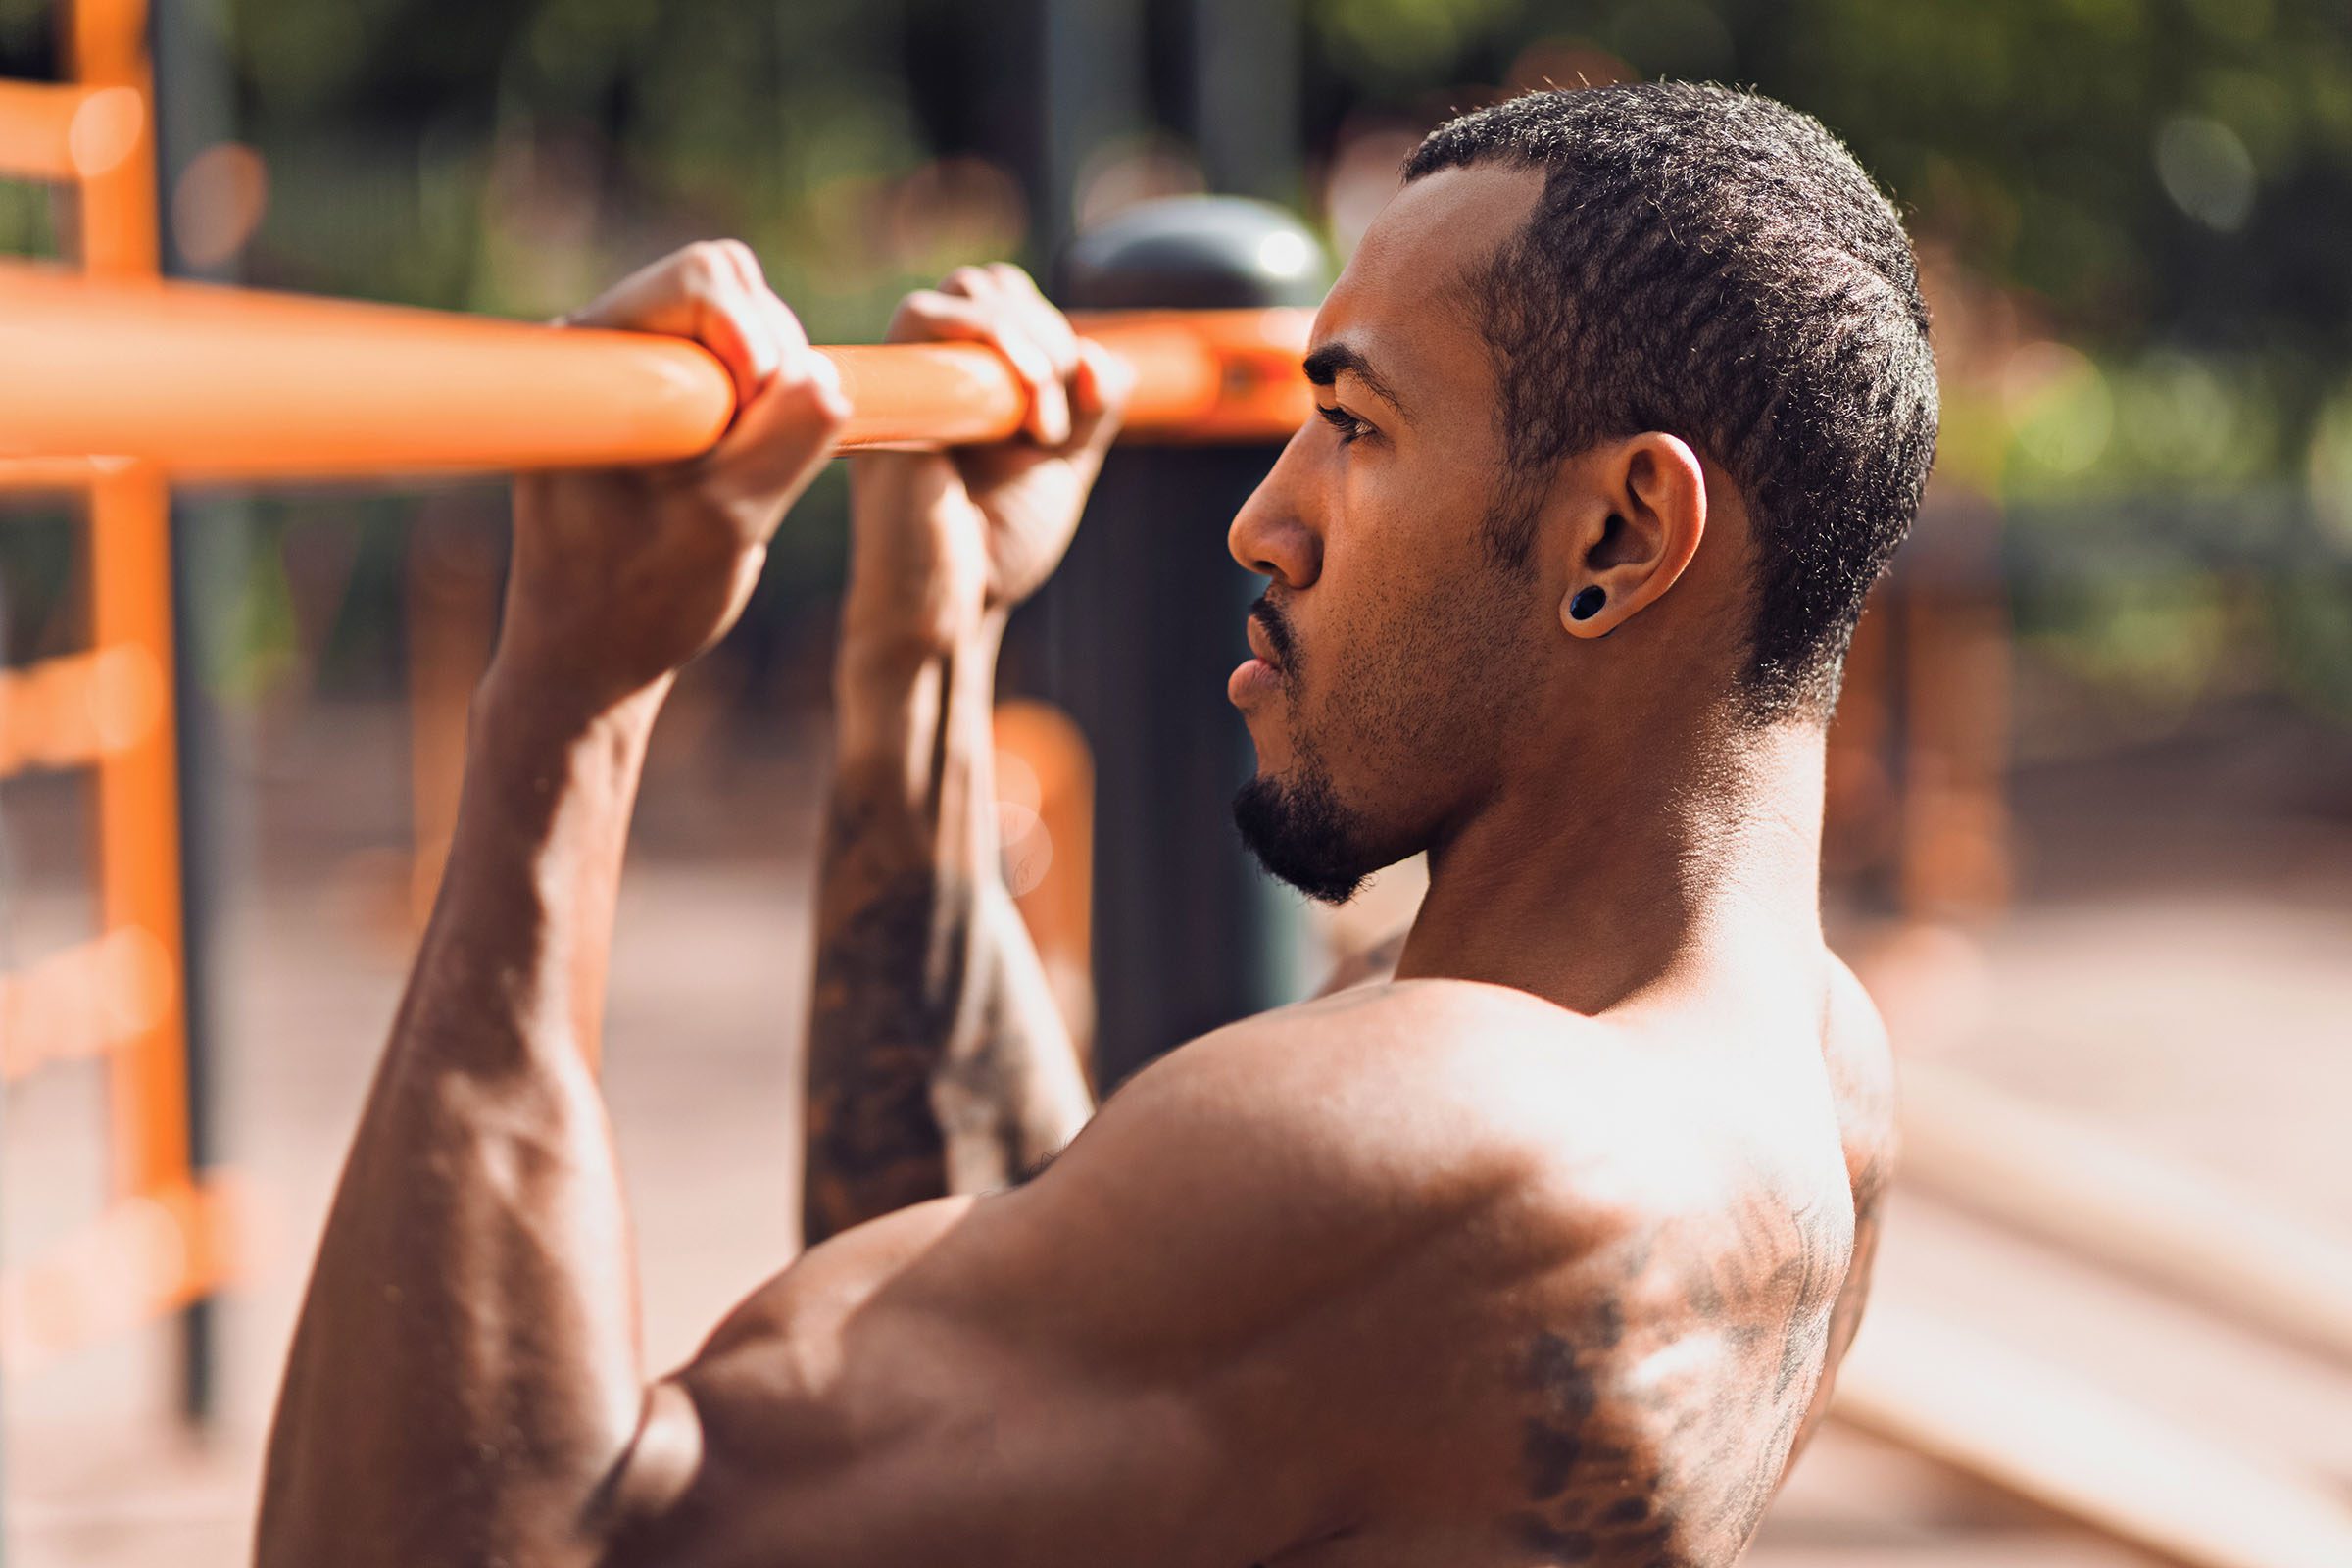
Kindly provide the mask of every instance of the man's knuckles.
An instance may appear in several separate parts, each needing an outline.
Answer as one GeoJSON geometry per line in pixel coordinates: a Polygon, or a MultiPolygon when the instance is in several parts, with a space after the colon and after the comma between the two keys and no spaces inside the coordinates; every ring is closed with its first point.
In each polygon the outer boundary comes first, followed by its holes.
{"type": "Polygon", "coordinates": [[[671,265],[673,277],[682,294],[700,301],[709,301],[741,288],[741,277],[724,241],[702,241],[688,245],[676,254],[671,265]]]}
{"type": "Polygon", "coordinates": [[[804,349],[787,357],[767,394],[796,418],[796,423],[830,442],[847,423],[853,411],[833,363],[814,349],[804,349]]]}

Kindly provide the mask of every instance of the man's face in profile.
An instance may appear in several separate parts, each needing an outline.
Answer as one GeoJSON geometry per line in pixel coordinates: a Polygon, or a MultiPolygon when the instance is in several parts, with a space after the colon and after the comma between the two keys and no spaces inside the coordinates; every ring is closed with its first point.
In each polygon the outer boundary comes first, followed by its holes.
{"type": "Polygon", "coordinates": [[[1371,872],[1442,841],[1452,823],[1502,783],[1514,749],[1524,754],[1543,727],[1535,708],[1555,624],[1550,594],[1563,564],[1505,567],[1487,542],[1507,496],[1494,360],[1464,277],[1521,230],[1543,187],[1538,173],[1501,168],[1449,169],[1404,187],[1376,221],[1317,317],[1307,366],[1320,407],[1235,520],[1228,541],[1236,559],[1270,578],[1249,633],[1255,658],[1236,671],[1229,692],[1250,725],[1260,766],[1234,803],[1238,827],[1267,869],[1316,899],[1343,903],[1371,872]]]}

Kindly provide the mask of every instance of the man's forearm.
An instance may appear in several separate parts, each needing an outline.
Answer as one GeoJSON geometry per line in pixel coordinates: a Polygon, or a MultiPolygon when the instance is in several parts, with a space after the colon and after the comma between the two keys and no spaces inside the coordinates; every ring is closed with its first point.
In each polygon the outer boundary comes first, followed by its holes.
{"type": "Polygon", "coordinates": [[[640,1409],[634,1285],[612,1143],[591,1068],[621,853],[653,705],[576,721],[494,674],[476,702],[463,805],[445,880],[342,1179],[299,1325],[270,1443],[258,1552],[265,1564],[575,1559],[595,1485],[625,1446],[640,1409]]]}
{"type": "Polygon", "coordinates": [[[895,661],[845,648],[840,669],[837,771],[822,849],[809,1051],[805,1231],[810,1243],[923,1199],[998,1186],[1057,1150],[1091,1112],[1091,1101],[1038,957],[1001,878],[993,776],[993,673],[999,631],[992,623],[946,657],[895,661]]]}

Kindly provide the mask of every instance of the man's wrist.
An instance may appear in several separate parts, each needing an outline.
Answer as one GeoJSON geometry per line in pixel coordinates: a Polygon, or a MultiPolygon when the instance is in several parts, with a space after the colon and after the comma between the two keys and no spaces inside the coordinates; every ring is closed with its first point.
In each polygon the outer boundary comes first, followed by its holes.
{"type": "Polygon", "coordinates": [[[945,641],[906,636],[867,626],[845,624],[834,668],[838,756],[844,760],[895,759],[915,747],[927,752],[951,706],[968,704],[992,710],[994,674],[1005,619],[1001,612],[990,612],[975,625],[945,641]]]}
{"type": "Polygon", "coordinates": [[[496,770],[521,769],[539,775],[556,764],[602,763],[633,778],[671,680],[668,676],[618,698],[585,690],[573,681],[503,655],[494,660],[474,695],[469,721],[469,749],[480,762],[496,770]]]}
{"type": "Polygon", "coordinates": [[[846,692],[869,685],[886,687],[905,684],[930,663],[951,660],[964,662],[977,656],[993,660],[1009,616],[1008,610],[991,607],[966,615],[907,614],[895,608],[876,609],[864,604],[855,592],[845,598],[836,658],[836,686],[846,692]]]}

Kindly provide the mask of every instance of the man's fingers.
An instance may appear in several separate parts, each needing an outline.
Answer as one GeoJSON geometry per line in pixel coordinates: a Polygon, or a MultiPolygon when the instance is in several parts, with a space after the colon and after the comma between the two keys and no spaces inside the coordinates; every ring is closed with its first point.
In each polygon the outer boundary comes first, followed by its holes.
{"type": "MultiPolygon", "coordinates": [[[[805,329],[784,302],[760,279],[751,300],[778,356],[777,369],[740,411],[727,435],[710,456],[710,463],[725,473],[729,484],[747,495],[781,497],[787,504],[801,492],[831,454],[851,411],[834,364],[809,345],[805,329]]],[[[781,514],[780,509],[760,514],[762,543],[781,514]]],[[[742,260],[759,275],[747,249],[742,260]]]]}
{"type": "Polygon", "coordinates": [[[805,342],[785,352],[778,369],[739,412],[727,434],[704,461],[707,470],[721,476],[730,493],[778,503],[758,509],[753,518],[760,544],[765,542],[791,501],[797,498],[833,452],[851,410],[832,364],[805,342]]]}
{"type": "Polygon", "coordinates": [[[941,292],[985,303],[996,302],[999,292],[999,281],[990,270],[981,266],[968,265],[958,267],[950,272],[941,285],[941,292]]]}
{"type": "MultiPolygon", "coordinates": [[[[807,346],[808,340],[799,321],[767,283],[756,253],[741,240],[725,239],[711,242],[731,270],[752,313],[752,319],[764,336],[763,351],[755,361],[778,368],[794,348],[807,346]]],[[[747,400],[739,387],[739,406],[747,400]]],[[[829,362],[824,369],[831,374],[829,362]]]]}
{"type": "Polygon", "coordinates": [[[1080,340],[1076,349],[1081,363],[1073,381],[1072,462],[1086,482],[1090,484],[1121,423],[1135,375],[1127,363],[1096,341],[1080,340]]]}
{"type": "Polygon", "coordinates": [[[745,270],[758,271],[747,248],[716,241],[690,246],[631,275],[567,319],[568,324],[671,335],[695,340],[720,360],[734,385],[739,409],[753,401],[780,363],[784,345],[777,338],[774,323],[758,301],[758,292],[745,284],[745,270]]]}
{"type": "Polygon", "coordinates": [[[1005,357],[1029,394],[1029,411],[1023,428],[1042,445],[1059,446],[1070,437],[1070,414],[1066,387],[1046,351],[1015,318],[1000,304],[949,289],[995,288],[977,269],[960,269],[938,290],[915,291],[903,301],[888,333],[890,342],[967,341],[987,344],[1005,357]]]}
{"type": "Polygon", "coordinates": [[[741,286],[756,297],[767,291],[763,270],[754,251],[745,242],[735,239],[721,239],[710,243],[716,247],[722,259],[727,262],[741,286]]]}
{"type": "Polygon", "coordinates": [[[1127,361],[1096,340],[1078,339],[1076,346],[1079,368],[1071,382],[1074,423],[1082,427],[1080,435],[1090,432],[1104,416],[1114,427],[1122,419],[1135,384],[1135,370],[1127,361]]]}
{"type": "Polygon", "coordinates": [[[1027,272],[1009,264],[998,263],[987,270],[1006,304],[1022,318],[1066,383],[1079,369],[1079,339],[1064,314],[1048,300],[1027,272]]]}

